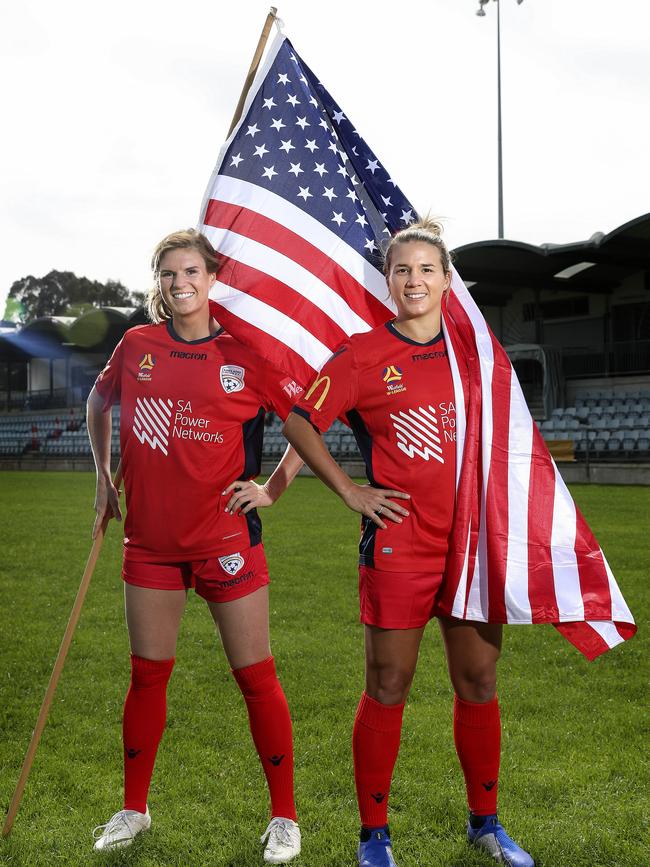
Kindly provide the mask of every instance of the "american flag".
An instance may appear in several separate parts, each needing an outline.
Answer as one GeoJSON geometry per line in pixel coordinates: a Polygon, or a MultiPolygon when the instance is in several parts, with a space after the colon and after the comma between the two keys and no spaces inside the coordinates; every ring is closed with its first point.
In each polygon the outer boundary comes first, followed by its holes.
{"type": "MultiPolygon", "coordinates": [[[[393,313],[381,267],[380,246],[391,234],[418,218],[415,210],[344,112],[282,34],[278,34],[247,96],[242,118],[222,148],[202,204],[200,228],[224,259],[213,294],[217,319],[236,337],[305,384],[347,337],[385,322],[393,313]]],[[[451,293],[442,313],[454,384],[457,415],[457,503],[441,612],[469,620],[509,623],[552,623],[590,659],[633,635],[636,627],[603,554],[568,492],[531,417],[512,366],[455,270],[451,293]]]]}

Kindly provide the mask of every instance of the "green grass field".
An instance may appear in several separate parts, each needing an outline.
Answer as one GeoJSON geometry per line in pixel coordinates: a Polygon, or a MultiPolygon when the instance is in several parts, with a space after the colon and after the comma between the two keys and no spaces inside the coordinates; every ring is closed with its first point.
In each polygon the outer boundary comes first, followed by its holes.
{"type": "MultiPolygon", "coordinates": [[[[91,830],[121,806],[121,710],[128,677],[128,647],[121,602],[119,528],[109,531],[12,834],[0,842],[0,864],[31,865],[262,865],[259,837],[267,822],[267,797],[262,773],[248,734],[245,709],[202,601],[191,594],[181,632],[177,665],[169,687],[169,719],[150,794],[153,829],[120,854],[92,855],[91,830]]],[[[604,548],[641,631],[638,636],[590,664],[550,626],[507,628],[500,671],[503,736],[500,813],[508,831],[534,854],[539,867],[628,867],[650,863],[648,832],[648,606],[650,488],[576,487],[573,493],[604,548]]],[[[271,617],[273,649],[294,719],[297,797],[303,835],[302,867],[353,866],[357,819],[350,746],[352,722],[363,681],[362,627],[358,624],[355,562],[357,519],[315,479],[299,478],[275,508],[263,512],[266,548],[272,576],[271,617]]],[[[95,480],[89,473],[1,473],[0,478],[0,654],[0,803],[6,812],[88,554],[95,480]]],[[[391,796],[391,827],[399,866],[488,867],[492,860],[468,849],[464,839],[465,798],[451,733],[451,698],[438,631],[432,624],[423,645],[417,676],[406,708],[402,746],[391,796]]]]}

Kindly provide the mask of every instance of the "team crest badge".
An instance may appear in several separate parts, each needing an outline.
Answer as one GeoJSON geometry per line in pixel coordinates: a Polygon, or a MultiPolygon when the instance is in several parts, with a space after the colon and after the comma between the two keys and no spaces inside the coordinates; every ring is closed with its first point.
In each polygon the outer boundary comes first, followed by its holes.
{"type": "Polygon", "coordinates": [[[226,572],[231,575],[235,575],[244,565],[244,559],[238,552],[224,557],[219,557],[219,563],[226,572]]]}
{"type": "Polygon", "coordinates": [[[150,353],[145,353],[138,363],[139,371],[137,379],[140,381],[147,381],[151,380],[151,375],[150,371],[154,368],[156,361],[155,357],[150,353]]]}
{"type": "Polygon", "coordinates": [[[388,395],[402,392],[406,390],[406,387],[402,384],[403,372],[399,366],[395,365],[388,365],[383,369],[382,376],[384,383],[386,383],[387,391],[388,395]]]}
{"type": "Polygon", "coordinates": [[[244,381],[245,371],[243,367],[232,365],[222,365],[220,369],[220,379],[222,387],[226,393],[233,393],[243,390],[244,386],[244,381]]]}

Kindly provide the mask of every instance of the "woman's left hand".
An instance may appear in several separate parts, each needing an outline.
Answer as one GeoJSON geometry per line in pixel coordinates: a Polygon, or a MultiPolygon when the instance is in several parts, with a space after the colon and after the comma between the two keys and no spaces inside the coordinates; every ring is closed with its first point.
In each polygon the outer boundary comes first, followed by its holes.
{"type": "Polygon", "coordinates": [[[252,480],[246,481],[239,480],[234,482],[224,490],[223,495],[233,492],[225,508],[226,512],[233,515],[241,514],[244,515],[253,509],[263,507],[271,506],[274,501],[271,497],[267,489],[264,485],[259,485],[252,480]]]}

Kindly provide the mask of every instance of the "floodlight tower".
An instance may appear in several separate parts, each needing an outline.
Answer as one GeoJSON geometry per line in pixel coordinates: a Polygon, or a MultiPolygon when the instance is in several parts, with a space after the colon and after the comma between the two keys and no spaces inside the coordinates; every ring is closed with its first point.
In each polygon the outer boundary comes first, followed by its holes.
{"type": "MultiPolygon", "coordinates": [[[[502,165],[502,131],[501,108],[501,73],[500,50],[500,7],[499,0],[493,0],[497,5],[497,50],[498,106],[498,236],[501,240],[504,236],[503,211],[503,188],[502,165]]],[[[486,14],[484,7],[491,1],[489,0],[478,0],[479,6],[476,15],[483,18],[486,14]]],[[[524,1],[522,0],[516,0],[518,6],[524,1]]]]}

